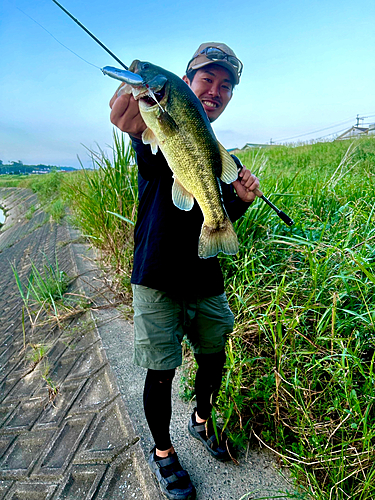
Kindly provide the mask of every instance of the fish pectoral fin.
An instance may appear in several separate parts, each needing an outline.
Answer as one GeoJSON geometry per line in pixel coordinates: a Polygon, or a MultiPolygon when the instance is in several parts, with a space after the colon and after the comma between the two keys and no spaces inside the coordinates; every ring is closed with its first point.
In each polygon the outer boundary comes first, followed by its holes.
{"type": "Polygon", "coordinates": [[[222,161],[222,170],[220,178],[224,183],[229,184],[237,180],[238,176],[237,166],[233,159],[226,149],[218,141],[218,144],[222,161]]]}
{"type": "Polygon", "coordinates": [[[169,111],[165,111],[159,114],[158,120],[160,121],[161,125],[163,131],[167,137],[170,137],[178,133],[179,129],[178,125],[172,117],[168,112],[169,111]]]}
{"type": "Polygon", "coordinates": [[[182,184],[178,180],[175,176],[174,181],[172,188],[172,200],[175,206],[182,210],[186,211],[190,211],[194,204],[194,198],[192,194],[186,190],[182,184]]]}
{"type": "Polygon", "coordinates": [[[142,134],[142,141],[144,144],[148,144],[152,147],[151,148],[153,154],[157,154],[158,150],[158,142],[156,137],[152,130],[148,128],[146,128],[142,134]]]}

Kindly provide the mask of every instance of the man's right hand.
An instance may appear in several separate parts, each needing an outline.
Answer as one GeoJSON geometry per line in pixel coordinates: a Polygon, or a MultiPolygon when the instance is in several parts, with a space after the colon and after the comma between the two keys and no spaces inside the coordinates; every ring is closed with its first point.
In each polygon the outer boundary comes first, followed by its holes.
{"type": "Polygon", "coordinates": [[[110,119],[113,124],[121,130],[129,134],[130,135],[140,139],[143,132],[147,127],[140,114],[138,102],[134,98],[132,94],[123,94],[118,97],[118,89],[112,98],[109,103],[111,110],[110,119]]]}

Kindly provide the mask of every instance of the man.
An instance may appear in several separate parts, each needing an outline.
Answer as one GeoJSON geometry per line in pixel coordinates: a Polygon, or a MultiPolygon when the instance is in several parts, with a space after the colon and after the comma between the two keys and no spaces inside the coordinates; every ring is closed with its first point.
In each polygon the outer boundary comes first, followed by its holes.
{"type": "MultiPolygon", "coordinates": [[[[223,434],[218,443],[210,418],[212,404],[220,387],[225,359],[225,337],[232,332],[234,319],[225,296],[222,272],[217,258],[199,259],[198,254],[198,241],[203,219],[202,213],[196,202],[188,213],[174,206],[171,194],[173,175],[160,151],[153,156],[150,146],[143,144],[141,138],[146,126],[139,112],[138,104],[130,94],[118,96],[116,92],[110,102],[112,123],[130,135],[137,156],[139,193],[139,205],[135,236],[134,264],[132,276],[135,342],[134,363],[148,369],[145,384],[143,401],[146,418],[155,443],[148,462],[156,477],[165,496],[172,500],[195,499],[195,490],[186,471],[182,469],[170,439],[169,429],[171,417],[171,387],[176,368],[182,363],[181,344],[183,336],[187,335],[198,365],[195,386],[197,405],[191,417],[188,427],[190,434],[203,443],[209,453],[219,460],[230,459],[223,434]]],[[[199,99],[210,121],[215,121],[222,113],[232,97],[234,88],[239,82],[242,70],[242,63],[227,45],[220,43],[205,43],[200,46],[188,64],[184,80],[199,99]]],[[[232,222],[242,216],[255,198],[254,191],[259,185],[259,180],[244,167],[238,180],[229,185],[221,183],[223,198],[226,210],[232,222]]]]}

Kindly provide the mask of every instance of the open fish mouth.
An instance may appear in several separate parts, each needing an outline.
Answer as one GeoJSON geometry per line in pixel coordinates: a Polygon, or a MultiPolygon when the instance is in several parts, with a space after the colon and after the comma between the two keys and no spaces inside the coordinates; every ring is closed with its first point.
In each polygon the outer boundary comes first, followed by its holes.
{"type": "Polygon", "coordinates": [[[144,105],[149,109],[157,104],[160,108],[160,104],[166,97],[167,91],[168,85],[167,87],[168,80],[165,76],[160,74],[153,77],[150,81],[145,80],[145,85],[141,88],[133,88],[133,94],[134,98],[138,100],[140,99],[144,105]]]}
{"type": "Polygon", "coordinates": [[[155,105],[156,104],[161,102],[165,95],[165,86],[164,86],[158,91],[153,91],[151,96],[148,90],[144,93],[143,93],[136,99],[142,99],[142,100],[147,106],[151,107],[155,105]]]}

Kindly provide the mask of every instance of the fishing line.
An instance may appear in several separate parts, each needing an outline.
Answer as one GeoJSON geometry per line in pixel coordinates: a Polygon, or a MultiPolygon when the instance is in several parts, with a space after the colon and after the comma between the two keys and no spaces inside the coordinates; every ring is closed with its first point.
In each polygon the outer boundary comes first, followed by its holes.
{"type": "Polygon", "coordinates": [[[18,7],[16,5],[15,8],[21,12],[30,19],[43,29],[45,31],[56,41],[62,46],[83,61],[97,69],[101,70],[101,68],[90,62],[85,59],[71,49],[65,45],[60,41],[50,32],[42,25],[28,14],[18,7]]]}
{"type": "Polygon", "coordinates": [[[126,70],[130,69],[107,47],[89,30],[76,18],[66,9],[56,0],[51,0],[65,13],[80,27],[93,39],[112,57],[126,70]]]}

